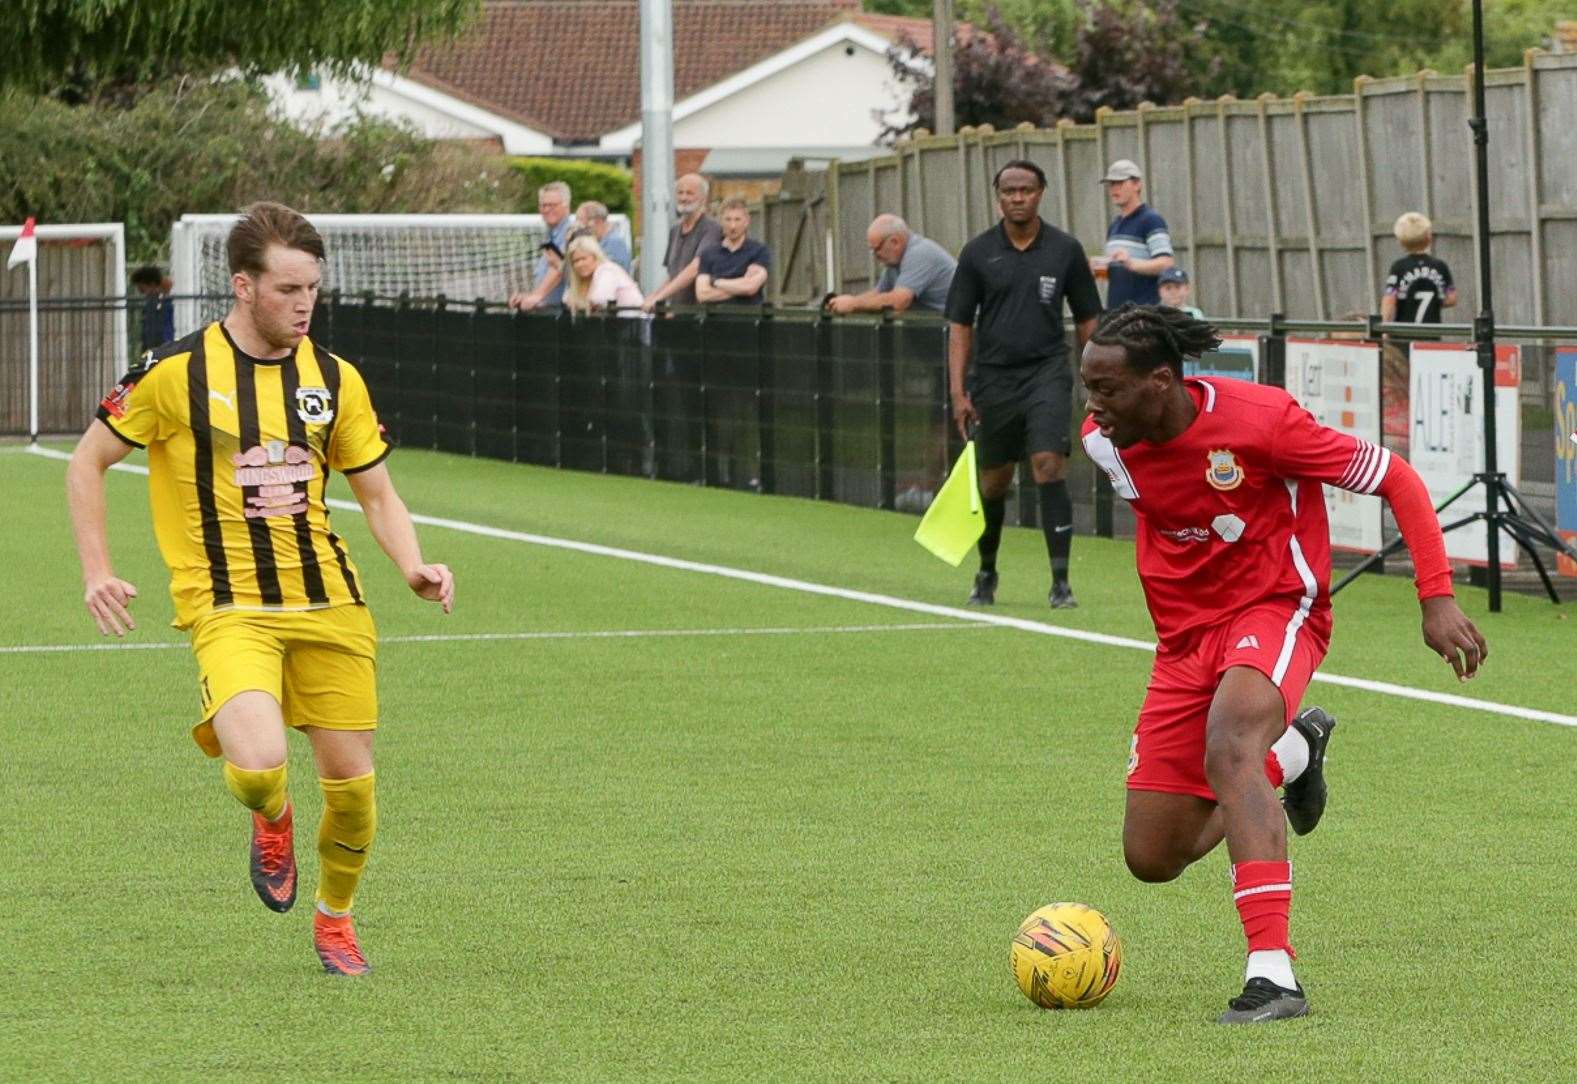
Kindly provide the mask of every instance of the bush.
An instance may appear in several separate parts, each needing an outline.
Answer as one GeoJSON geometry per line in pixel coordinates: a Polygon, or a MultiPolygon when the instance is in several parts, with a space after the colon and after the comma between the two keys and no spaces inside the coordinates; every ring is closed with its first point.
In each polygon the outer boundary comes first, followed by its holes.
{"type": "Polygon", "coordinates": [[[522,157],[513,159],[511,164],[521,177],[524,185],[523,202],[518,205],[520,210],[529,213],[536,213],[536,194],[542,186],[553,181],[563,181],[570,185],[574,205],[589,200],[602,202],[613,212],[630,213],[633,207],[633,183],[630,171],[616,166],[591,161],[555,158],[522,157]]]}
{"type": "Polygon", "coordinates": [[[505,156],[468,145],[427,140],[414,131],[382,120],[363,118],[330,132],[301,130],[276,114],[267,95],[257,85],[238,80],[217,83],[181,81],[131,97],[127,104],[68,105],[54,99],[0,91],[0,221],[17,221],[34,214],[42,223],[120,221],[126,225],[127,263],[166,262],[170,225],[184,213],[228,212],[267,197],[305,212],[384,213],[513,213],[519,208],[524,188],[505,156]]]}

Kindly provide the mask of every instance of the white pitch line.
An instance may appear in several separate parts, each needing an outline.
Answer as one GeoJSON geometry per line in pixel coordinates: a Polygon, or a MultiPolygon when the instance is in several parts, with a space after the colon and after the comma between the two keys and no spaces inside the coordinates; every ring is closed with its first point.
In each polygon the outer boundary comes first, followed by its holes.
{"type": "MultiPolygon", "coordinates": [[[[592,639],[626,639],[682,637],[819,635],[972,629],[992,628],[988,623],[932,622],[837,626],[702,628],[538,631],[464,634],[431,634],[379,637],[378,645],[592,639]]],[[[143,642],[117,641],[104,643],[0,646],[0,654],[44,654],[189,648],[188,641],[165,641],[143,642]]]]}
{"type": "MultiPolygon", "coordinates": [[[[962,621],[1017,629],[1030,633],[1154,653],[1155,645],[1151,642],[1047,624],[1020,618],[962,609],[767,574],[590,543],[533,534],[468,522],[412,513],[413,522],[483,537],[519,542],[754,583],[789,590],[861,602],[962,621]]],[[[1576,716],[1364,679],[1316,671],[1312,680],[1389,696],[1576,728],[1576,716]]],[[[333,508],[360,514],[361,509],[355,502],[331,499],[327,503],[333,508]]],[[[36,446],[29,450],[49,458],[68,460],[68,454],[36,446]]],[[[147,475],[147,468],[119,463],[115,469],[147,475]]]]}

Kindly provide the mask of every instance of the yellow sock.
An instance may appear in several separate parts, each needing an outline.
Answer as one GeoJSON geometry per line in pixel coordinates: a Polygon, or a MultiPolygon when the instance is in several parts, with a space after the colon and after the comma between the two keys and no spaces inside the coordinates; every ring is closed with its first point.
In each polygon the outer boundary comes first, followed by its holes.
{"type": "Polygon", "coordinates": [[[316,899],[335,912],[348,912],[376,830],[376,808],[373,771],[361,776],[347,779],[319,779],[325,800],[325,809],[319,832],[320,876],[316,899]]]}
{"type": "Polygon", "coordinates": [[[260,813],[269,820],[277,820],[287,805],[286,764],[282,763],[276,767],[262,770],[242,769],[227,761],[223,765],[223,776],[228,789],[247,808],[260,813]]]}

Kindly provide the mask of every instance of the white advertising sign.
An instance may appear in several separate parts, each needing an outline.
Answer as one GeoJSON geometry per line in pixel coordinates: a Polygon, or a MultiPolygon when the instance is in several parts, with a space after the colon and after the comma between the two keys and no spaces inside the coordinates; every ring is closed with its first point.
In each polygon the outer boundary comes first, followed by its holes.
{"type": "MultiPolygon", "coordinates": [[[[1485,404],[1476,351],[1470,344],[1413,343],[1410,355],[1410,462],[1427,485],[1433,503],[1437,506],[1484,469],[1483,425],[1485,404]]],[[[1514,345],[1501,345],[1496,350],[1495,393],[1498,468],[1514,486],[1520,485],[1520,350],[1514,345]]],[[[1471,524],[1446,535],[1447,556],[1453,560],[1483,565],[1487,562],[1487,533],[1483,524],[1471,524]]],[[[1484,488],[1476,485],[1440,515],[1443,526],[1485,509],[1484,488]]],[[[1499,561],[1504,568],[1516,567],[1516,544],[1502,532],[1499,561]]]]}
{"type": "MultiPolygon", "coordinates": [[[[1325,426],[1377,445],[1381,444],[1380,379],[1380,351],[1377,344],[1289,339],[1286,345],[1285,388],[1325,426]]],[[[1327,485],[1323,488],[1333,548],[1373,553],[1382,547],[1382,502],[1378,496],[1356,494],[1327,485]]]]}

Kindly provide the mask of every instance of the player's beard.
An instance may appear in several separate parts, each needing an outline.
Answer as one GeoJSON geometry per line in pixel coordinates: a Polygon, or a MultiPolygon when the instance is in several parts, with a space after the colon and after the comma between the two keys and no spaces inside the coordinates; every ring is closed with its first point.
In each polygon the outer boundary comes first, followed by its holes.
{"type": "Polygon", "coordinates": [[[254,325],[260,337],[274,350],[293,350],[306,335],[295,330],[296,317],[293,313],[281,318],[254,319],[254,325]]]}
{"type": "Polygon", "coordinates": [[[676,201],[676,210],[681,217],[687,217],[693,214],[703,206],[702,201],[697,200],[692,202],[680,201],[676,201]]]}

